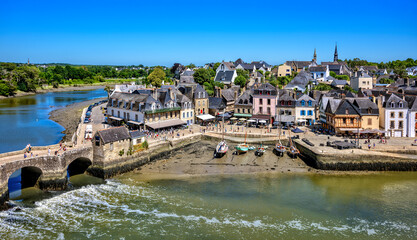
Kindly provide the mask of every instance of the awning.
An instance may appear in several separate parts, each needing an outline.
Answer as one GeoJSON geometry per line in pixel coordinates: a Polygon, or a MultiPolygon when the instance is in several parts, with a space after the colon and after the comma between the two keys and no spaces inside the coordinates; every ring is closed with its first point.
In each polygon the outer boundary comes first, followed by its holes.
{"type": "Polygon", "coordinates": [[[307,120],[303,119],[298,119],[297,122],[307,122],[307,120]]]}
{"type": "Polygon", "coordinates": [[[112,116],[111,116],[109,118],[117,121],[121,121],[124,119],[116,117],[112,116]]]}
{"type": "Polygon", "coordinates": [[[179,119],[172,119],[174,120],[158,121],[160,122],[147,123],[146,126],[151,128],[154,129],[158,129],[170,127],[182,125],[186,124],[187,123],[179,119]]]}
{"type": "Polygon", "coordinates": [[[270,118],[270,116],[268,115],[254,115],[253,114],[252,119],[258,119],[269,120],[270,118]]]}
{"type": "Polygon", "coordinates": [[[215,117],[209,114],[201,114],[203,115],[199,115],[196,117],[204,121],[210,120],[215,118],[215,117]]]}
{"type": "Polygon", "coordinates": [[[266,120],[259,120],[260,123],[266,123],[266,120]]]}
{"type": "Polygon", "coordinates": [[[127,123],[129,124],[142,125],[144,124],[141,122],[133,121],[129,121],[127,123]]]}
{"type": "Polygon", "coordinates": [[[250,122],[256,122],[256,120],[250,119],[246,121],[250,122]]]}
{"type": "Polygon", "coordinates": [[[239,118],[233,117],[231,118],[229,119],[231,120],[237,120],[239,118]]]}
{"type": "Polygon", "coordinates": [[[246,121],[246,118],[239,118],[239,121],[246,121]]]}
{"type": "Polygon", "coordinates": [[[237,117],[245,117],[249,118],[252,117],[252,114],[248,114],[238,113],[234,113],[234,116],[237,117]]]}

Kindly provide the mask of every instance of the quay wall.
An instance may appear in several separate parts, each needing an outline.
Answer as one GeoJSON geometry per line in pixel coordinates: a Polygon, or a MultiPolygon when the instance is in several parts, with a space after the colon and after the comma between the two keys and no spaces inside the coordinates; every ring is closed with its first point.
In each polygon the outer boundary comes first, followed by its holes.
{"type": "Polygon", "coordinates": [[[417,171],[417,159],[411,158],[403,153],[409,154],[409,152],[397,151],[383,152],[360,150],[357,149],[353,150],[335,150],[339,152],[329,152],[325,151],[321,152],[321,149],[316,147],[312,147],[304,143],[300,140],[295,140],[294,142],[300,151],[302,159],[309,165],[315,168],[323,170],[352,171],[417,171]]]}

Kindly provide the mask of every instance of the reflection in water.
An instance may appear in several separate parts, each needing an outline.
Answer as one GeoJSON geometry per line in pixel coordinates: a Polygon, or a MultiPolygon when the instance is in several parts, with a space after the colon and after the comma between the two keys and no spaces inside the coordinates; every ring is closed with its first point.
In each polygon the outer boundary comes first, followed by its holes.
{"type": "MultiPolygon", "coordinates": [[[[417,173],[386,173],[358,176],[290,175],[234,176],[212,176],[181,179],[151,180],[140,174],[131,172],[107,181],[103,184],[82,186],[38,201],[20,211],[13,209],[0,213],[0,238],[7,239],[43,237],[41,238],[83,239],[87,238],[114,239],[120,238],[133,239],[192,239],[196,238],[209,239],[411,239],[417,239],[416,199],[417,191],[415,185],[408,189],[409,184],[417,180],[417,173]],[[394,193],[407,195],[407,200],[398,205],[398,197],[394,193]],[[350,185],[346,194],[345,183],[350,185]]],[[[71,176],[73,184],[79,179],[89,178],[89,176],[71,176]]]]}
{"type": "Polygon", "coordinates": [[[23,149],[29,143],[34,146],[48,145],[58,143],[63,137],[62,131],[64,130],[62,126],[50,120],[48,114],[53,110],[74,103],[107,96],[107,93],[102,89],[97,90],[65,92],[59,92],[40,94],[22,97],[0,99],[0,137],[0,153],[23,149]]]}

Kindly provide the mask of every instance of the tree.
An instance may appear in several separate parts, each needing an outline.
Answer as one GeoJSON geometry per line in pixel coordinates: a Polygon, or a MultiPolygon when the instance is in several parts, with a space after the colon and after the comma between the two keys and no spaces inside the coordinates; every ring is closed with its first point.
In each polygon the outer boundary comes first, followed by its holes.
{"type": "Polygon", "coordinates": [[[241,76],[237,76],[235,79],[234,84],[236,85],[240,85],[241,89],[242,88],[246,85],[246,81],[247,81],[244,76],[240,75],[241,76]]]}
{"type": "Polygon", "coordinates": [[[332,89],[333,89],[330,85],[322,83],[319,83],[319,84],[313,87],[313,90],[328,91],[332,89]]]}
{"type": "Polygon", "coordinates": [[[152,85],[156,87],[160,87],[162,84],[163,80],[164,80],[166,75],[162,68],[160,67],[155,67],[151,74],[148,77],[148,79],[152,85]]]}
{"type": "Polygon", "coordinates": [[[246,70],[241,69],[237,69],[236,72],[238,76],[242,76],[247,80],[249,80],[250,76],[249,77],[249,72],[246,70]]]}
{"type": "Polygon", "coordinates": [[[201,84],[202,86],[205,82],[209,82],[210,80],[210,73],[207,69],[201,68],[195,71],[193,75],[195,82],[201,84]]]}
{"type": "Polygon", "coordinates": [[[105,85],[107,86],[104,88],[104,91],[106,91],[108,95],[108,99],[110,97],[111,87],[109,85],[105,85]]]}
{"type": "Polygon", "coordinates": [[[186,67],[190,69],[194,69],[196,66],[192,63],[190,63],[190,64],[186,66],[186,67]]]}
{"type": "Polygon", "coordinates": [[[221,63],[219,62],[215,63],[213,66],[214,71],[215,70],[219,67],[221,63]]]}

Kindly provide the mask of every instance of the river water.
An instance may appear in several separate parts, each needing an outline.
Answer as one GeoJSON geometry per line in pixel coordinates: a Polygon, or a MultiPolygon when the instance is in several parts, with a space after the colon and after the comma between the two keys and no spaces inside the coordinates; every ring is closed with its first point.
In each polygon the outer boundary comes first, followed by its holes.
{"type": "Polygon", "coordinates": [[[54,92],[14,98],[0,99],[0,153],[23,149],[29,142],[32,146],[41,146],[55,144],[59,142],[63,136],[61,132],[65,129],[57,123],[49,119],[49,113],[54,109],[63,107],[69,104],[107,96],[107,94],[102,88],[97,90],[62,92],[54,92]]]}
{"type": "Polygon", "coordinates": [[[77,187],[70,191],[48,193],[41,199],[18,202],[19,209],[15,208],[0,213],[0,239],[196,239],[417,239],[417,173],[381,173],[365,175],[342,175],[296,174],[212,176],[179,179],[151,180],[134,171],[99,184],[77,187]]]}

